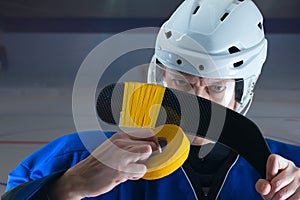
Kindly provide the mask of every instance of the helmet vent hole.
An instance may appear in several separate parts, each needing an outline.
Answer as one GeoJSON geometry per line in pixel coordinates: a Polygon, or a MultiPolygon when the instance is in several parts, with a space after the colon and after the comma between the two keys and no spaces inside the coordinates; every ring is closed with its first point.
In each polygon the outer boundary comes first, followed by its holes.
{"type": "Polygon", "coordinates": [[[193,14],[194,15],[197,13],[200,7],[201,6],[197,6],[194,11],[193,14]]]}
{"type": "Polygon", "coordinates": [[[262,23],[260,21],[257,26],[262,30],[262,23]]]}
{"type": "Polygon", "coordinates": [[[244,90],[244,80],[242,79],[235,79],[235,99],[239,102],[241,102],[244,90]]]}
{"type": "Polygon", "coordinates": [[[223,13],[225,14],[219,19],[222,21],[226,20],[224,19],[230,14],[226,12],[227,13],[223,13]]]}
{"type": "Polygon", "coordinates": [[[228,49],[228,50],[230,54],[236,53],[240,51],[236,46],[233,46],[228,49]]]}
{"type": "Polygon", "coordinates": [[[237,1],[243,2],[245,0],[239,0],[237,1]]]}
{"type": "Polygon", "coordinates": [[[243,64],[243,60],[239,61],[233,64],[233,65],[235,68],[241,66],[243,64]]]}
{"type": "Polygon", "coordinates": [[[172,32],[170,31],[169,31],[165,33],[166,38],[168,39],[172,36],[172,32]]]}
{"type": "Polygon", "coordinates": [[[158,65],[162,65],[162,64],[156,57],[156,62],[158,65]]]}
{"type": "Polygon", "coordinates": [[[180,59],[179,59],[176,61],[178,65],[181,65],[182,64],[182,60],[180,59]]]}
{"type": "Polygon", "coordinates": [[[199,65],[199,70],[202,70],[200,71],[204,70],[204,65],[199,65]]]}

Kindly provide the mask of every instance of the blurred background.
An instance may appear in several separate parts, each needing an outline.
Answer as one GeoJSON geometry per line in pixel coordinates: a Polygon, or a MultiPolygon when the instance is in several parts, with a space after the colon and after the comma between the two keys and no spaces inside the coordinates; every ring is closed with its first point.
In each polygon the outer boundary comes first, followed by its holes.
{"type": "MultiPolygon", "coordinates": [[[[150,1],[132,0],[31,0],[0,0],[0,165],[0,195],[4,191],[8,173],[23,159],[33,151],[50,141],[60,136],[76,131],[72,114],[72,89],[77,71],[88,53],[102,41],[119,32],[138,27],[159,27],[183,0],[154,0],[150,1]]],[[[300,23],[300,0],[254,0],[261,10],[265,18],[264,25],[269,45],[268,57],[256,89],[253,105],[248,115],[260,128],[266,137],[300,145],[300,83],[299,79],[300,71],[300,23]]],[[[129,53],[120,57],[105,74],[101,80],[103,84],[116,81],[123,73],[140,64],[148,63],[151,58],[153,51],[148,49],[129,53]]],[[[145,80],[146,67],[142,67],[131,75],[133,80],[145,80]]]]}

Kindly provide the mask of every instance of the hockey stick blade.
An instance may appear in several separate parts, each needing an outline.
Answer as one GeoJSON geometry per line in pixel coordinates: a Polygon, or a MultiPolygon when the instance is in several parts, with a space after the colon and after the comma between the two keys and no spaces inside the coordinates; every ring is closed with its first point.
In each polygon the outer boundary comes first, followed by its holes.
{"type": "MultiPolygon", "coordinates": [[[[200,137],[209,139],[222,144],[230,148],[246,159],[258,172],[264,179],[266,176],[266,166],[267,160],[271,152],[260,130],[254,122],[242,115],[232,110],[203,98],[174,89],[166,88],[164,94],[161,104],[161,108],[156,120],[156,126],[164,124],[174,124],[180,126],[186,134],[197,132],[196,135],[200,137]],[[188,108],[192,102],[197,101],[197,109],[188,108]],[[215,128],[219,126],[221,129],[215,128]],[[183,113],[188,111],[188,114],[183,113]]],[[[124,94],[124,89],[125,83],[115,83],[107,86],[101,90],[98,96],[96,108],[99,118],[105,122],[111,124],[119,125],[120,121],[124,94]]]]}

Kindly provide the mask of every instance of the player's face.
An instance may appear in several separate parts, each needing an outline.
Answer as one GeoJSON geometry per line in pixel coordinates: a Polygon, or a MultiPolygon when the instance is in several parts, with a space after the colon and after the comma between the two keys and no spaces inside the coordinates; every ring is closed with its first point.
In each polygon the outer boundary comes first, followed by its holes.
{"type": "MultiPolygon", "coordinates": [[[[184,73],[174,70],[165,67],[164,81],[167,87],[187,92],[201,97],[212,101],[227,107],[234,110],[236,105],[234,88],[235,88],[235,80],[228,80],[205,78],[184,73]]],[[[199,137],[187,134],[187,135],[192,145],[202,145],[213,142],[212,141],[199,137]]]]}
{"type": "Polygon", "coordinates": [[[231,80],[217,79],[205,78],[184,73],[174,70],[166,68],[165,73],[164,80],[167,86],[167,87],[187,92],[201,97],[217,103],[227,107],[234,110],[236,102],[234,97],[235,95],[234,89],[235,87],[235,81],[231,80]]]}

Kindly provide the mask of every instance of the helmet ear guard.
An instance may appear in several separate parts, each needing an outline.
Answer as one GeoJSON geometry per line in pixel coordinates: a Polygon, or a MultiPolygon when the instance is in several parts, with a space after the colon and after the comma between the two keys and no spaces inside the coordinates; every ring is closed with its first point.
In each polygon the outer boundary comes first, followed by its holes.
{"type": "MultiPolygon", "coordinates": [[[[251,0],[238,1],[234,0],[226,0],[222,1],[214,0],[207,1],[195,0],[185,0],[173,14],[168,21],[164,23],[159,32],[157,37],[155,53],[152,60],[155,65],[158,61],[169,68],[193,75],[209,78],[226,79],[243,80],[243,86],[242,95],[236,107],[236,111],[245,114],[251,103],[253,95],[253,88],[261,72],[262,67],[267,55],[267,41],[265,37],[262,23],[263,18],[259,10],[251,0]]],[[[155,75],[149,75],[156,71],[149,68],[148,75],[148,82],[155,83],[155,75]]]]}

